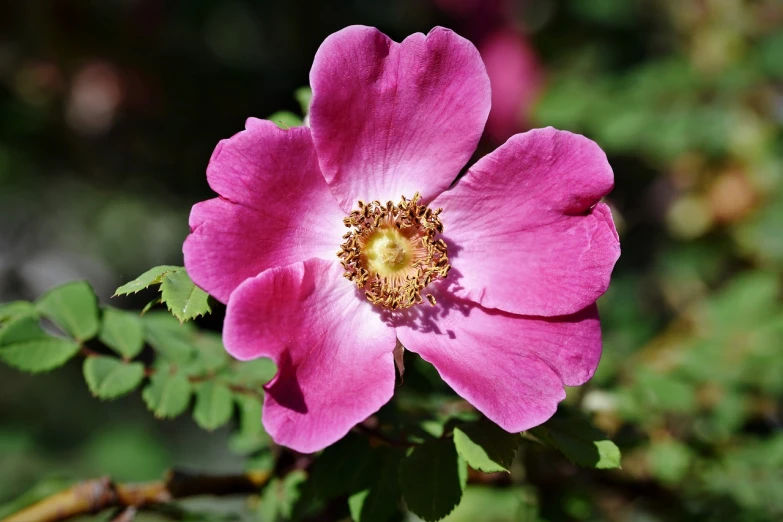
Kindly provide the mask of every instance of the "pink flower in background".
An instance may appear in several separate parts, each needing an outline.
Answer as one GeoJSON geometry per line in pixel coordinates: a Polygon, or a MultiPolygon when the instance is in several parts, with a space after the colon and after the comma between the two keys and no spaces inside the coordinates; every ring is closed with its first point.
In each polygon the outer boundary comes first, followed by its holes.
{"type": "Polygon", "coordinates": [[[501,143],[517,132],[528,129],[532,109],[544,87],[545,71],[525,31],[520,26],[520,12],[524,13],[527,2],[518,0],[514,2],[507,0],[434,0],[435,4],[455,18],[464,32],[477,46],[487,69],[492,91],[492,107],[486,125],[487,135],[493,143],[501,143]]]}
{"type": "Polygon", "coordinates": [[[208,182],[220,197],[195,204],[190,217],[191,233],[184,244],[185,264],[195,283],[228,305],[224,328],[225,348],[237,359],[274,358],[279,372],[266,387],[263,424],[276,442],[303,452],[314,452],[336,441],[392,398],[395,381],[394,349],[397,341],[435,366],[446,383],[488,417],[512,433],[547,421],[565,395],[563,385],[581,385],[593,375],[601,353],[600,327],[594,301],[605,291],[620,248],[609,208],[598,201],[613,188],[613,174],[600,147],[584,137],[548,128],[520,134],[477,162],[455,186],[451,184],[475,150],[490,109],[490,83],[478,52],[471,43],[443,27],[411,36],[399,45],[372,27],[352,26],[328,37],[317,52],[310,76],[313,94],[309,126],[283,130],[268,121],[249,119],[245,131],[219,143],[207,169],[208,182]]]}
{"type": "Polygon", "coordinates": [[[479,49],[491,82],[492,94],[492,109],[487,120],[487,132],[494,142],[502,142],[515,133],[526,128],[532,107],[543,88],[544,78],[543,70],[534,51],[525,37],[515,30],[505,28],[493,32],[481,41],[479,49]]]}

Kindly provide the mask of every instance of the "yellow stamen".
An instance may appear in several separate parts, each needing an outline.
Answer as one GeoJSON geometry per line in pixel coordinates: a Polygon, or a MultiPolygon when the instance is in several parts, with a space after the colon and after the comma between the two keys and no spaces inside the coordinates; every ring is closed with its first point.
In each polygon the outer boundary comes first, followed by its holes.
{"type": "MultiPolygon", "coordinates": [[[[446,277],[451,267],[448,260],[446,242],[435,237],[444,230],[439,216],[442,209],[433,210],[419,203],[420,196],[417,192],[410,201],[403,196],[397,206],[390,201],[384,205],[377,201],[369,203],[358,201],[358,210],[353,210],[343,221],[351,230],[342,237],[346,239],[337,254],[346,270],[345,277],[357,284],[372,304],[392,309],[406,308],[423,302],[421,291],[432,282],[446,277]]],[[[434,307],[436,299],[429,293],[426,297],[434,307]]]]}

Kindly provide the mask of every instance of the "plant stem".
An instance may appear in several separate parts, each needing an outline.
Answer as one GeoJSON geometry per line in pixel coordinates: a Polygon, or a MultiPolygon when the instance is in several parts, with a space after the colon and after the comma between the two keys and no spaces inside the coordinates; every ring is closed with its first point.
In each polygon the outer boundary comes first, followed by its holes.
{"type": "Polygon", "coordinates": [[[132,520],[135,510],[149,505],[166,503],[176,499],[202,495],[214,495],[218,496],[257,493],[269,480],[271,474],[264,472],[252,472],[242,475],[220,476],[210,476],[171,471],[160,481],[141,483],[115,484],[107,477],[84,481],[33,504],[4,519],[2,522],[54,522],[111,508],[126,508],[114,519],[120,521],[132,520]]]}

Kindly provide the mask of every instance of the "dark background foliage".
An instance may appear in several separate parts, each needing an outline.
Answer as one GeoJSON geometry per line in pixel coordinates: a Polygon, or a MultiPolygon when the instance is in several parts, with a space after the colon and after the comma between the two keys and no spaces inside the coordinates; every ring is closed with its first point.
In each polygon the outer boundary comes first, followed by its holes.
{"type": "MultiPolygon", "coordinates": [[[[493,0],[282,2],[230,0],[168,1],[147,0],[41,1],[0,2],[0,302],[34,298],[58,283],[86,278],[105,302],[117,287],[155,264],[180,264],[190,205],[211,195],[203,172],[216,142],[240,130],[247,116],[265,117],[279,110],[299,111],[293,92],[308,82],[309,67],[318,45],[329,34],[353,22],[376,26],[398,41],[411,33],[443,24],[472,39],[510,78],[491,78],[509,85],[477,154],[487,153],[512,132],[547,125],[586,134],[607,150],[618,187],[609,197],[624,247],[610,290],[601,302],[606,350],[597,375],[589,385],[569,392],[568,402],[583,409],[624,450],[622,471],[583,471],[556,454],[522,448],[511,476],[474,478],[452,520],[607,521],[770,521],[783,519],[783,309],[780,290],[783,267],[783,6],[778,0],[493,0]],[[506,34],[510,45],[490,45],[506,34]]],[[[136,394],[108,404],[91,398],[75,363],[59,371],[33,378],[0,365],[0,500],[10,500],[42,478],[111,476],[121,480],[150,480],[171,466],[213,471],[241,470],[245,460],[227,450],[228,428],[204,433],[189,418],[155,421],[136,394]]],[[[453,398],[428,366],[412,361],[402,393],[447,402],[453,398]]],[[[147,294],[113,303],[131,309],[145,305],[147,294]]],[[[243,511],[241,504],[209,503],[213,511],[243,511]]],[[[222,309],[200,324],[218,329],[222,309]]]]}

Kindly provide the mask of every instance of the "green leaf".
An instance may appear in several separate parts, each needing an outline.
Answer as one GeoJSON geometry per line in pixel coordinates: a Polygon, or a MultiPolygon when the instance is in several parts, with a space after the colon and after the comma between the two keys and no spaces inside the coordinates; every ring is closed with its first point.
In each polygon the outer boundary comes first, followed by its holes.
{"type": "Polygon", "coordinates": [[[145,272],[135,279],[119,287],[115,292],[114,296],[127,295],[132,293],[136,293],[154,284],[160,284],[166,274],[170,272],[184,270],[182,267],[165,265],[152,268],[145,272]]]}
{"type": "Polygon", "coordinates": [[[33,373],[48,371],[63,365],[79,351],[79,345],[70,340],[50,336],[43,331],[34,317],[26,316],[9,323],[0,331],[0,360],[13,367],[22,371],[33,373]]]}
{"type": "Polygon", "coordinates": [[[609,469],[621,467],[621,457],[619,448],[600,431],[584,418],[574,416],[567,418],[553,418],[543,425],[530,430],[533,435],[562,452],[568,459],[579,466],[600,469],[609,469]]]}
{"type": "Polygon", "coordinates": [[[191,392],[191,384],[183,373],[172,373],[165,365],[157,371],[143,391],[142,396],[149,409],[159,418],[173,418],[184,412],[189,404],[191,392]]]}
{"type": "Polygon", "coordinates": [[[0,305],[0,323],[4,322],[24,316],[38,317],[38,313],[34,304],[27,301],[15,301],[0,305]]]}
{"type": "Polygon", "coordinates": [[[397,507],[401,494],[398,477],[400,464],[406,455],[401,448],[379,447],[374,449],[369,467],[372,471],[370,484],[358,492],[352,494],[348,500],[351,517],[356,522],[365,522],[386,521],[397,511],[397,507]]]}
{"type": "Polygon", "coordinates": [[[188,369],[189,374],[203,376],[213,374],[226,367],[231,360],[222,343],[221,335],[217,333],[202,331],[193,336],[195,359],[188,369]]]}
{"type": "Polygon", "coordinates": [[[208,381],[201,385],[196,394],[196,402],[193,413],[194,418],[199,425],[206,430],[213,430],[225,424],[231,419],[233,403],[232,398],[232,394],[228,387],[215,381],[208,381]]]}
{"type": "Polygon", "coordinates": [[[243,455],[253,453],[268,446],[271,441],[263,426],[262,421],[262,404],[259,398],[243,394],[234,394],[234,399],[239,409],[239,430],[231,435],[229,442],[229,447],[232,452],[243,455]]]}
{"type": "Polygon", "coordinates": [[[261,387],[272,379],[277,372],[277,368],[274,362],[268,358],[260,358],[250,361],[236,362],[233,366],[231,373],[228,377],[232,384],[249,387],[261,387]]]}
{"type": "Polygon", "coordinates": [[[179,324],[175,319],[165,312],[156,312],[145,315],[141,320],[144,328],[145,338],[150,345],[165,358],[172,362],[180,364],[186,364],[191,362],[194,356],[194,348],[192,342],[192,329],[187,325],[179,324]]]}
{"type": "MultiPolygon", "coordinates": [[[[545,519],[538,517],[537,500],[538,496],[535,490],[531,487],[516,483],[513,487],[495,487],[470,485],[466,488],[460,505],[446,518],[444,522],[472,522],[481,521],[504,522],[543,522],[545,519]]],[[[579,521],[591,519],[584,517],[578,517],[579,521]]],[[[576,520],[571,517],[566,520],[576,520]]]]}
{"type": "Polygon", "coordinates": [[[454,428],[454,441],[457,451],[467,462],[474,469],[488,473],[504,471],[508,472],[512,463],[521,440],[519,433],[509,433],[488,420],[483,419],[475,422],[463,424],[454,428]]]}
{"type": "Polygon", "coordinates": [[[39,312],[53,322],[60,328],[78,341],[84,341],[93,337],[98,333],[99,325],[97,299],[90,285],[82,280],[62,285],[50,291],[37,301],[36,305],[39,312]]]}
{"type": "Polygon", "coordinates": [[[269,521],[273,521],[281,519],[288,520],[292,518],[297,503],[301,496],[303,486],[307,478],[307,474],[301,470],[296,470],[289,473],[282,479],[275,478],[270,481],[263,493],[259,506],[258,514],[261,520],[269,521]]]}
{"type": "Polygon", "coordinates": [[[298,103],[299,103],[302,114],[306,116],[309,114],[310,106],[312,98],[312,89],[309,87],[302,87],[295,90],[294,96],[298,103]]]}
{"type": "Polygon", "coordinates": [[[139,315],[144,316],[148,312],[155,306],[161,303],[161,301],[160,297],[157,297],[146,304],[142,309],[139,315]]]}
{"type": "Polygon", "coordinates": [[[336,443],[326,448],[316,460],[313,467],[311,481],[319,497],[323,499],[330,499],[349,493],[355,493],[362,490],[370,482],[372,471],[369,467],[372,456],[372,451],[367,438],[354,433],[350,433],[336,443]]]}
{"type": "Polygon", "coordinates": [[[424,520],[429,522],[442,519],[452,511],[459,503],[467,481],[467,466],[465,460],[459,456],[451,439],[441,439],[427,442],[415,448],[403,461],[400,467],[400,479],[403,496],[409,509],[424,520]]]}
{"type": "Polygon", "coordinates": [[[288,111],[278,111],[268,117],[267,119],[273,122],[280,128],[286,130],[292,127],[295,127],[303,125],[303,120],[297,115],[288,111]]]}
{"type": "Polygon", "coordinates": [[[169,310],[181,323],[209,313],[211,309],[208,301],[209,295],[194,284],[190,277],[184,270],[168,272],[161,283],[161,299],[166,305],[169,310]]]}
{"type": "Polygon", "coordinates": [[[103,320],[101,330],[99,336],[99,340],[107,346],[126,359],[131,359],[137,355],[143,347],[144,343],[144,329],[139,317],[135,314],[123,311],[113,308],[105,308],[103,315],[103,320]]]}
{"type": "Polygon", "coordinates": [[[84,363],[83,370],[84,376],[90,390],[93,395],[102,399],[113,399],[131,392],[141,383],[144,377],[144,366],[140,363],[127,363],[112,357],[97,356],[87,358],[84,363]]]}
{"type": "Polygon", "coordinates": [[[686,475],[692,459],[692,451],[688,446],[676,440],[654,441],[647,452],[647,460],[651,473],[662,482],[668,484],[676,484],[682,481],[686,475]]]}

